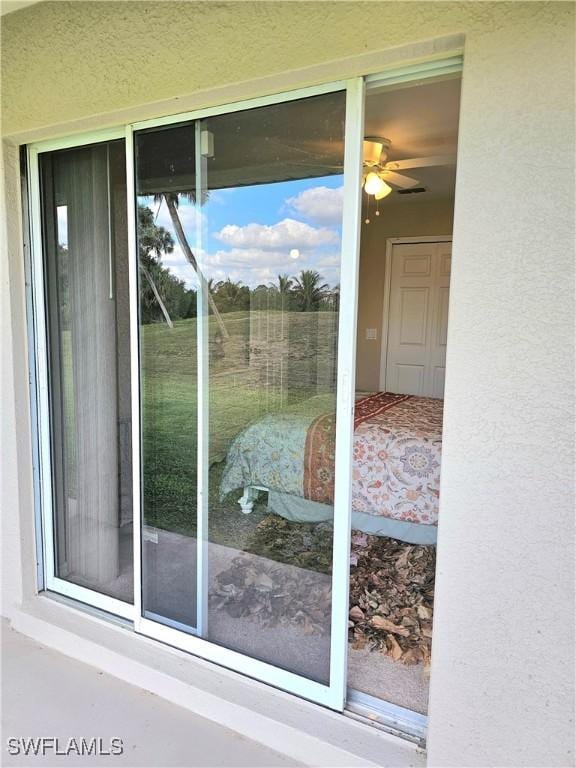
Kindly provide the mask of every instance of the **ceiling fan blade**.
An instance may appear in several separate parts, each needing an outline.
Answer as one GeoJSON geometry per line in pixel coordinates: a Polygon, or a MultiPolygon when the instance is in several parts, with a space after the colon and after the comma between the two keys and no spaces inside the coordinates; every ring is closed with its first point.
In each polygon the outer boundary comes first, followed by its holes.
{"type": "Polygon", "coordinates": [[[454,165],[456,162],[456,155],[440,155],[435,156],[407,159],[387,162],[383,169],[393,171],[406,170],[414,168],[418,168],[438,166],[443,166],[454,165]]]}
{"type": "Polygon", "coordinates": [[[402,174],[399,174],[386,168],[385,168],[380,175],[385,182],[401,188],[406,189],[417,186],[421,183],[417,180],[402,174]]]}

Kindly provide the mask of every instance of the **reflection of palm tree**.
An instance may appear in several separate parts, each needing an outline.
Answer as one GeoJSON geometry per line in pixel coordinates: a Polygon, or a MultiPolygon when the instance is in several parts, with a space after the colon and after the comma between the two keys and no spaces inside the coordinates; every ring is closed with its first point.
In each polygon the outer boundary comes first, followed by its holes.
{"type": "Polygon", "coordinates": [[[171,234],[164,228],[155,224],[152,211],[146,206],[138,205],[138,246],[140,270],[146,279],[152,292],[152,297],[147,296],[145,291],[142,291],[141,300],[149,312],[153,299],[157,302],[169,327],[173,327],[172,321],[157,284],[162,275],[160,264],[162,253],[172,253],[174,244],[171,234]]]}
{"type": "Polygon", "coordinates": [[[292,279],[286,274],[278,275],[278,288],[281,296],[286,296],[290,293],[293,283],[292,279]]]}
{"type": "MultiPolygon", "coordinates": [[[[198,265],[196,258],[191,249],[183,229],[178,213],[179,193],[165,192],[160,195],[155,195],[155,201],[164,199],[179,243],[186,258],[195,271],[205,296],[225,339],[229,339],[229,334],[220,315],[210,291],[208,283],[198,265]]],[[[186,192],[186,196],[191,202],[195,203],[195,194],[186,192]]]]}
{"type": "Polygon", "coordinates": [[[212,289],[216,293],[218,298],[223,300],[229,308],[233,308],[239,304],[245,292],[241,282],[233,282],[229,276],[226,280],[218,282],[212,289]]]}
{"type": "Polygon", "coordinates": [[[325,283],[320,284],[322,277],[316,270],[302,270],[298,278],[294,278],[294,285],[293,292],[299,305],[300,311],[316,311],[318,308],[328,289],[328,285],[325,283]]]}
{"type": "Polygon", "coordinates": [[[284,335],[284,313],[289,306],[291,292],[293,285],[293,280],[286,274],[278,275],[278,288],[280,296],[281,320],[281,330],[282,338],[284,335]]]}

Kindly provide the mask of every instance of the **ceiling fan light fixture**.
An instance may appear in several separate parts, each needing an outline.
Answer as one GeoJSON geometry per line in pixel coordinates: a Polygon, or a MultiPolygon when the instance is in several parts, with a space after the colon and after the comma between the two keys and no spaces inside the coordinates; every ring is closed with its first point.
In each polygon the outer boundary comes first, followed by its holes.
{"type": "Polygon", "coordinates": [[[383,143],[370,139],[365,139],[363,142],[363,159],[365,164],[371,166],[380,164],[383,147],[383,143]]]}
{"type": "Polygon", "coordinates": [[[393,190],[385,181],[381,180],[382,182],[382,189],[374,195],[376,200],[380,200],[384,198],[390,194],[393,190]]]}
{"type": "Polygon", "coordinates": [[[373,171],[367,174],[364,189],[367,194],[376,196],[380,195],[379,200],[387,194],[386,189],[390,189],[386,183],[382,180],[378,174],[373,171]]]}

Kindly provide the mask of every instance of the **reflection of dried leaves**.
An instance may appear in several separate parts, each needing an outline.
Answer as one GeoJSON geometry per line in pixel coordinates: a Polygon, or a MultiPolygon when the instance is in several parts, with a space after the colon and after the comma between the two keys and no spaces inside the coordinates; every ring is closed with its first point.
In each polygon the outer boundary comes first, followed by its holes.
{"type": "Polygon", "coordinates": [[[231,618],[247,617],[258,621],[264,626],[291,625],[300,626],[305,634],[325,634],[329,628],[331,605],[331,589],[330,580],[311,572],[309,576],[300,571],[247,555],[242,555],[233,559],[230,568],[217,575],[215,585],[210,595],[211,604],[218,610],[225,610],[231,618]]]}
{"type": "MultiPolygon", "coordinates": [[[[215,589],[211,595],[212,604],[235,617],[248,616],[268,626],[292,624],[300,625],[307,634],[326,633],[329,628],[331,601],[329,585],[320,588],[317,573],[329,573],[332,559],[332,531],[330,526],[291,522],[270,513],[259,522],[248,548],[262,558],[252,558],[247,554],[236,558],[229,569],[218,575],[215,589]],[[282,567],[281,562],[310,571],[310,575],[282,567]]],[[[352,537],[350,588],[349,636],[353,648],[377,650],[402,663],[429,665],[433,614],[435,547],[414,545],[395,540],[354,531],[352,537]]]]}
{"type": "Polygon", "coordinates": [[[366,647],[382,652],[394,660],[407,664],[423,664],[428,667],[430,660],[434,586],[435,547],[414,545],[390,539],[354,533],[352,539],[353,553],[356,557],[357,566],[351,566],[349,629],[352,647],[358,649],[366,647]]]}
{"type": "Polygon", "coordinates": [[[293,522],[274,514],[266,514],[258,524],[255,531],[247,545],[247,550],[276,561],[298,566],[305,569],[323,573],[330,573],[332,560],[332,526],[326,523],[314,524],[293,522]]]}

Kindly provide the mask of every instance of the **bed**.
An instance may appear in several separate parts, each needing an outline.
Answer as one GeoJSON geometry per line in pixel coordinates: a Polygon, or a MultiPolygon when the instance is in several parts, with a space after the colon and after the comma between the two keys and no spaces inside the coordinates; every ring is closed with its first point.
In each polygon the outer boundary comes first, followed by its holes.
{"type": "MultiPolygon", "coordinates": [[[[378,392],[356,399],[354,422],[352,508],[352,527],[365,533],[390,537],[418,544],[432,544],[436,541],[442,437],[443,400],[384,392],[378,392]]],[[[221,498],[238,489],[244,489],[239,502],[243,512],[250,513],[259,494],[267,491],[269,510],[288,519],[301,522],[320,522],[333,520],[335,428],[335,417],[332,398],[317,396],[277,413],[268,415],[250,425],[237,435],[229,448],[220,487],[221,498]]]]}

